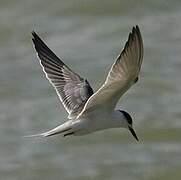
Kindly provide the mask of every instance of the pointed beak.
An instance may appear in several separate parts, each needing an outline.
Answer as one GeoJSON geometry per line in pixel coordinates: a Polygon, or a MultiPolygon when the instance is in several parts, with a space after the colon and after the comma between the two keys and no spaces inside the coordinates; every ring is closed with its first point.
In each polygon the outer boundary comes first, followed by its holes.
{"type": "Polygon", "coordinates": [[[138,142],[139,140],[133,128],[129,126],[129,129],[131,133],[138,142]]]}

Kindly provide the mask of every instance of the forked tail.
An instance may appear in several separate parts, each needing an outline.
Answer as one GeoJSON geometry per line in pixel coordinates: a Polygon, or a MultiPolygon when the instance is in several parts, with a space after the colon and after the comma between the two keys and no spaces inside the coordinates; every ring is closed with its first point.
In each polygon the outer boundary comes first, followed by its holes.
{"type": "Polygon", "coordinates": [[[71,134],[73,134],[73,132],[71,132],[71,123],[69,122],[67,122],[63,124],[59,126],[58,126],[55,128],[49,131],[42,133],[31,135],[23,136],[26,137],[47,137],[52,136],[58,134],[60,134],[66,132],[68,133],[63,135],[65,136],[71,134]]]}

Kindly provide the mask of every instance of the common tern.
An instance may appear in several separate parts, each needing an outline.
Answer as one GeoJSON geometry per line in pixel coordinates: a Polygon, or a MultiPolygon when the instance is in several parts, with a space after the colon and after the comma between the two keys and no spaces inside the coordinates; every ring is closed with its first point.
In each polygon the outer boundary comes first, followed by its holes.
{"type": "Polygon", "coordinates": [[[120,98],[131,86],[137,82],[143,58],[143,43],[139,27],[136,25],[130,33],[127,41],[123,49],[116,59],[111,68],[103,85],[94,93],[93,90],[88,81],[80,76],[71,69],[59,58],[55,55],[34,31],[32,33],[32,40],[38,56],[40,60],[40,63],[47,78],[55,89],[61,102],[68,113],[68,121],[49,131],[43,133],[32,135],[30,136],[39,136],[46,137],[55,135],[60,133],[64,136],[74,135],[75,136],[83,135],[97,131],[112,128],[127,128],[138,142],[138,138],[133,128],[132,118],[129,113],[123,110],[115,110],[115,106],[120,98]]]}

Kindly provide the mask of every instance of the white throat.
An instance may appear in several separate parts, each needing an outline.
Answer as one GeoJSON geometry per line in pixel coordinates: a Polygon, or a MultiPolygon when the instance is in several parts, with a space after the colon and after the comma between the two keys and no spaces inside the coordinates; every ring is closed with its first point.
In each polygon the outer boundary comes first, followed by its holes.
{"type": "Polygon", "coordinates": [[[112,119],[110,120],[111,122],[116,124],[118,128],[119,127],[122,127],[127,129],[128,127],[128,123],[123,113],[118,110],[114,110],[116,111],[113,111],[112,115],[112,119]]]}

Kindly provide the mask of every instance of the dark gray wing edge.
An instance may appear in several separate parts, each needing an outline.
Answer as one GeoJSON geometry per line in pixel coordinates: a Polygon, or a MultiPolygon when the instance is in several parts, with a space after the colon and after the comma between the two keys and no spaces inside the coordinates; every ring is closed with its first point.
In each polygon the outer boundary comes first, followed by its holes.
{"type": "Polygon", "coordinates": [[[33,42],[39,58],[41,66],[42,66],[47,78],[54,87],[62,103],[69,114],[68,118],[74,118],[80,113],[88,99],[93,94],[93,90],[87,80],[82,78],[77,74],[74,72],[59,59],[48,47],[34,31],[32,33],[33,38],[32,39],[33,42]],[[77,89],[79,93],[78,95],[81,97],[81,96],[82,91],[85,95],[84,97],[83,95],[83,100],[78,99],[80,103],[79,104],[75,104],[75,102],[72,107],[72,102],[70,102],[70,99],[75,97],[71,97],[69,96],[73,96],[74,92],[72,94],[66,95],[66,92],[63,92],[64,88],[61,92],[59,87],[59,91],[55,83],[57,80],[61,82],[61,86],[63,82],[65,87],[66,83],[64,76],[63,78],[63,70],[65,70],[65,69],[71,73],[71,75],[75,76],[75,83],[70,84],[73,85],[77,93],[77,89]]]}

